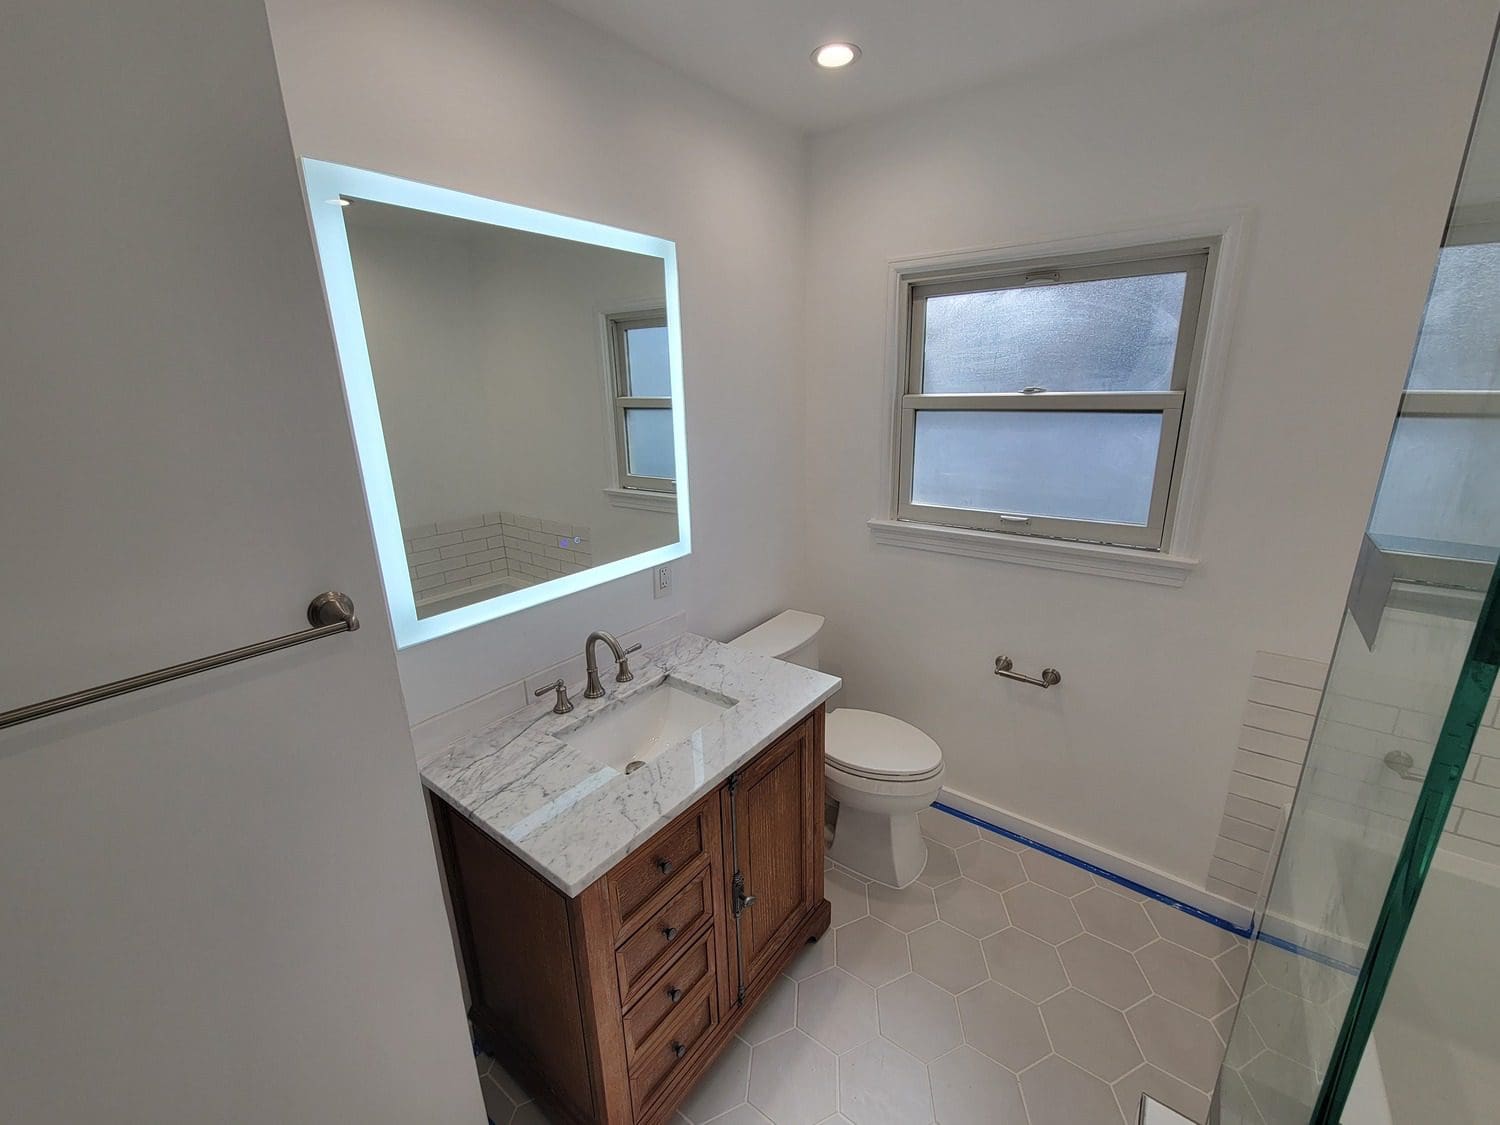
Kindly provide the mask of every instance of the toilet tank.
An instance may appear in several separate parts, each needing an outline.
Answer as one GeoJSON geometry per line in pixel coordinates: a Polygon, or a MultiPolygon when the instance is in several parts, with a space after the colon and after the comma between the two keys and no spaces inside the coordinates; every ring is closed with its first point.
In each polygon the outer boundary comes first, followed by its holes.
{"type": "Polygon", "coordinates": [[[812,669],[818,669],[818,637],[825,620],[822,616],[795,610],[787,610],[728,642],[732,646],[746,649],[768,657],[780,659],[812,669]]]}

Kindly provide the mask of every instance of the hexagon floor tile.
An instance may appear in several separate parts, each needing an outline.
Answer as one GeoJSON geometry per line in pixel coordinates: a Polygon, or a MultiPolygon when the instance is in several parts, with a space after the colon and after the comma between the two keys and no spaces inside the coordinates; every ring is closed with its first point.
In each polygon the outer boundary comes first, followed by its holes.
{"type": "Polygon", "coordinates": [[[989,888],[970,879],[961,877],[942,885],[935,890],[936,907],[939,918],[951,925],[977,938],[984,938],[1010,924],[1002,896],[989,888]]]}
{"type": "Polygon", "coordinates": [[[839,968],[835,967],[799,982],[797,1001],[797,1025],[805,1033],[837,1053],[845,1052],[878,1035],[878,1017],[875,990],[863,981],[839,968]]]}
{"type": "Polygon", "coordinates": [[[953,994],[919,975],[913,973],[878,989],[877,996],[880,1035],[926,1063],[962,1044],[963,1035],[953,994]]]}
{"type": "Polygon", "coordinates": [[[956,994],[981,983],[988,978],[988,969],[980,943],[977,939],[941,921],[931,924],[907,936],[913,970],[935,984],[956,994]]]}
{"type": "Polygon", "coordinates": [[[866,917],[848,924],[839,931],[836,954],[837,965],[875,987],[891,982],[911,971],[906,934],[872,917],[866,917]]]}
{"type": "MultiPolygon", "coordinates": [[[[1028,1125],[1133,1125],[1142,1091],[1201,1121],[1224,1051],[1223,1044],[1247,961],[1248,943],[1192,916],[934,808],[918,817],[929,844],[929,871],[908,889],[892,890],[831,865],[824,876],[835,928],[799,954],[671,1119],[671,1125],[1028,1125]]],[[[477,1060],[486,1109],[494,1125],[548,1125],[542,1109],[498,1064],[481,1054],[477,1060]]],[[[1246,999],[1247,1019],[1265,1003],[1246,999]]],[[[1251,1065],[1243,1080],[1264,1083],[1251,1065]]],[[[1252,972],[1256,987],[1273,990],[1252,972]]]]}

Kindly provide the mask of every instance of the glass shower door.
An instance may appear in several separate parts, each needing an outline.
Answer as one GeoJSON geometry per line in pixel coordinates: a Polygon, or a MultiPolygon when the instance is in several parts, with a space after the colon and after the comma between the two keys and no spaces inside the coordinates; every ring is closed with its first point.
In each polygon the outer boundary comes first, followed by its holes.
{"type": "Polygon", "coordinates": [[[1291,1125],[1382,1122],[1377,1057],[1365,1047],[1442,833],[1454,827],[1451,808],[1500,663],[1500,617],[1494,583],[1500,535],[1500,188],[1472,170],[1500,162],[1499,113],[1488,94],[1481,106],[1366,537],[1265,909],[1215,1097],[1220,1125],[1291,1125]]]}

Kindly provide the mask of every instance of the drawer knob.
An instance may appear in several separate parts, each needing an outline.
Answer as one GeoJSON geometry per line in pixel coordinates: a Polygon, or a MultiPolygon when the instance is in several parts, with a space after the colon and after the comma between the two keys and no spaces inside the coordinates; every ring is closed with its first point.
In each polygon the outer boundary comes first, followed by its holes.
{"type": "Polygon", "coordinates": [[[675,987],[669,987],[667,990],[667,995],[671,1004],[676,1004],[681,998],[682,994],[681,990],[675,987]]]}
{"type": "Polygon", "coordinates": [[[668,859],[657,859],[655,862],[657,867],[661,874],[668,875],[673,871],[673,865],[668,859]]]}
{"type": "Polygon", "coordinates": [[[682,1042],[674,1042],[672,1045],[673,1052],[676,1058],[681,1059],[686,1052],[687,1048],[682,1042]]]}
{"type": "Polygon", "coordinates": [[[676,936],[678,932],[677,928],[669,925],[663,928],[662,933],[667,942],[673,940],[676,936]]]}

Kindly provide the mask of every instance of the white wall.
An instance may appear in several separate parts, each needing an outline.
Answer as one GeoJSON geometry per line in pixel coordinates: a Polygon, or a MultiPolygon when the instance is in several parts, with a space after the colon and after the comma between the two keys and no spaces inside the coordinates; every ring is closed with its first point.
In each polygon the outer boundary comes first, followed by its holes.
{"type": "Polygon", "coordinates": [[[195,1125],[202,1122],[482,1122],[483,1116],[368,530],[263,10],[241,0],[143,0],[127,5],[56,3],[9,7],[0,44],[0,199],[4,200],[0,285],[0,527],[0,710],[300,628],[307,599],[330,586],[348,591],[364,614],[363,630],[0,733],[0,1121],[42,1125],[98,1121],[195,1125]]]}
{"type": "Polygon", "coordinates": [[[577,652],[592,627],[622,631],[685,608],[692,629],[727,636],[790,604],[801,568],[803,434],[800,347],[802,303],[803,166],[798,138],[539,0],[341,3],[336,0],[271,0],[268,6],[294,145],[298,152],[673,239],[678,247],[694,548],[692,557],[676,563],[676,594],[653,602],[645,573],[403,652],[399,658],[410,719],[414,722],[577,652]]]}
{"type": "Polygon", "coordinates": [[[1489,43],[1494,7],[1476,0],[1341,2],[1312,6],[1281,5],[1231,24],[1163,35],[1155,42],[1045,70],[817,137],[810,147],[807,340],[809,606],[830,616],[826,662],[847,680],[846,704],[877,706],[923,726],[946,749],[950,787],[1201,886],[1213,848],[1253,655],[1258,649],[1326,659],[1385,450],[1489,43]],[[874,545],[864,521],[886,514],[889,259],[1113,231],[1224,208],[1246,208],[1251,227],[1198,533],[1200,566],[1180,589],[874,545]],[[1056,665],[1065,682],[1047,693],[995,679],[991,662],[1004,651],[1024,670],[1056,665]]]}

